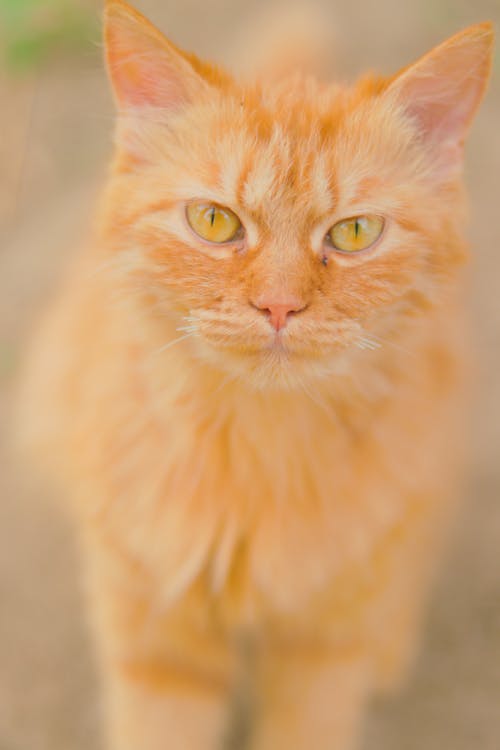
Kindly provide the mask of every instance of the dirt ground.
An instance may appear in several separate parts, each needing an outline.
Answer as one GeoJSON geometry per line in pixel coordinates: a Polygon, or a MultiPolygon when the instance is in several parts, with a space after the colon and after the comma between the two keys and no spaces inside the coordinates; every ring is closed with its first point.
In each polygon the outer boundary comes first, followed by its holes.
{"type": "MultiPolygon", "coordinates": [[[[89,44],[88,51],[71,59],[58,58],[35,74],[14,80],[0,76],[2,131],[0,142],[0,382],[1,388],[0,501],[0,750],[86,750],[100,747],[97,679],[85,617],[78,572],[78,559],[71,530],[35,477],[14,458],[8,444],[8,426],[15,378],[25,341],[39,311],[83,238],[105,170],[111,143],[112,107],[97,45],[89,44]]],[[[472,320],[477,357],[477,385],[474,411],[471,418],[470,468],[467,486],[468,512],[435,595],[420,659],[410,683],[400,696],[374,706],[363,747],[370,750],[500,750],[500,465],[498,453],[500,430],[500,328],[499,277],[500,69],[497,63],[490,91],[468,143],[467,173],[471,196],[470,238],[474,249],[470,278],[472,320]]],[[[488,18],[500,22],[500,0],[377,0],[335,0],[329,12],[335,33],[334,57],[339,75],[351,77],[369,66],[389,73],[465,25],[488,18]]],[[[252,4],[238,0],[155,0],[136,0],[139,8],[150,15],[177,43],[223,62],[236,34],[252,11],[252,4]]]]}

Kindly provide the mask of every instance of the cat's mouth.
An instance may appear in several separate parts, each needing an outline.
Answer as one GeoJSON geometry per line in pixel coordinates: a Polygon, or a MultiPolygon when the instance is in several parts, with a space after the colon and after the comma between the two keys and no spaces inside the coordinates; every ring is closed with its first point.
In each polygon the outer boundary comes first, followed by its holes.
{"type": "Polygon", "coordinates": [[[308,326],[303,331],[301,327],[291,326],[285,326],[279,330],[249,330],[253,326],[244,326],[240,329],[234,329],[221,335],[211,327],[203,330],[202,338],[209,344],[210,348],[222,355],[226,354],[232,357],[239,357],[243,360],[271,360],[282,363],[309,362],[323,361],[347,349],[352,342],[352,331],[349,330],[350,326],[340,324],[335,327],[322,328],[317,334],[308,326]]]}
{"type": "Polygon", "coordinates": [[[254,336],[246,336],[242,333],[222,339],[209,334],[206,338],[214,354],[223,358],[227,357],[233,360],[240,359],[242,366],[246,363],[251,367],[258,367],[260,363],[265,366],[271,363],[282,368],[291,368],[300,363],[303,366],[320,362],[324,362],[336,354],[346,349],[345,343],[332,336],[326,345],[324,341],[317,341],[311,336],[301,335],[297,332],[291,333],[286,328],[272,333],[254,336]]]}
{"type": "Polygon", "coordinates": [[[283,330],[281,330],[268,335],[249,338],[237,336],[221,341],[217,339],[210,342],[216,346],[216,347],[243,357],[247,356],[254,357],[273,357],[278,360],[284,360],[313,356],[313,352],[311,346],[305,341],[297,337],[292,337],[283,330]]]}
{"type": "Polygon", "coordinates": [[[306,332],[285,330],[249,336],[244,330],[234,331],[234,335],[221,337],[208,329],[198,340],[200,355],[215,368],[235,379],[246,382],[250,387],[258,389],[300,389],[336,374],[344,374],[346,367],[346,354],[349,350],[348,342],[340,336],[335,338],[330,331],[328,336],[316,338],[306,332]]]}

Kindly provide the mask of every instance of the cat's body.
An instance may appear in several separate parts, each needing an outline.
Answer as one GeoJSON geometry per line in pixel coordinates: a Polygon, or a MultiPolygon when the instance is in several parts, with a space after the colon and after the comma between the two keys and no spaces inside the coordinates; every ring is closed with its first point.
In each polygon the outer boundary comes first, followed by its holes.
{"type": "MultiPolygon", "coordinates": [[[[240,88],[224,75],[181,55],[121,2],[111,2],[108,13],[108,54],[116,91],[125,110],[119,131],[118,151],[93,249],[87,252],[39,336],[26,403],[31,428],[80,514],[89,564],[89,582],[110,705],[110,746],[115,750],[210,750],[222,747],[231,697],[243,684],[255,718],[249,745],[256,750],[351,749],[365,702],[372,690],[397,681],[411,653],[432,561],[454,491],[462,378],[461,321],[454,280],[464,255],[461,233],[462,195],[455,147],[440,143],[440,157],[430,155],[398,107],[398,80],[368,79],[352,90],[324,86],[300,75],[264,86],[240,88]],[[203,198],[235,210],[246,230],[245,245],[189,247],[198,241],[182,223],[176,203],[203,198]],[[366,212],[387,216],[381,248],[351,256],[316,250],[323,233],[339,219],[366,212]]],[[[467,123],[485,85],[491,31],[484,25],[460,37],[484,79],[460,124],[467,123]]]]}

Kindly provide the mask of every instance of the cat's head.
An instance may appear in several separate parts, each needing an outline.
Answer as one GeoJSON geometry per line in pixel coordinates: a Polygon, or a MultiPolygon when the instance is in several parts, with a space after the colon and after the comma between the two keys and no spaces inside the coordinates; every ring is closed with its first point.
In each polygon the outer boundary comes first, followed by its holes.
{"type": "Polygon", "coordinates": [[[223,370],[258,384],[288,385],[337,372],[362,352],[405,335],[406,325],[442,301],[464,254],[460,178],[464,137],[484,92],[490,69],[492,30],[490,24],[473,25],[392,78],[366,77],[350,88],[321,82],[301,73],[248,85],[178,49],[122,0],[109,0],[106,12],[106,42],[109,71],[119,106],[116,162],[109,195],[108,227],[117,254],[179,331],[194,354],[223,370]]]}

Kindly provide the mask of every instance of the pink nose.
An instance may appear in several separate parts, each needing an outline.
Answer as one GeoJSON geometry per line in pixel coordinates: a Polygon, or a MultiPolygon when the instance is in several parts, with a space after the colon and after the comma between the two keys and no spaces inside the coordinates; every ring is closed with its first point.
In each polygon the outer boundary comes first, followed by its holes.
{"type": "Polygon", "coordinates": [[[269,313],[269,321],[271,325],[276,331],[280,331],[286,325],[288,314],[301,311],[306,305],[297,298],[291,297],[284,300],[276,301],[271,298],[262,297],[251,303],[255,308],[269,313]]]}

